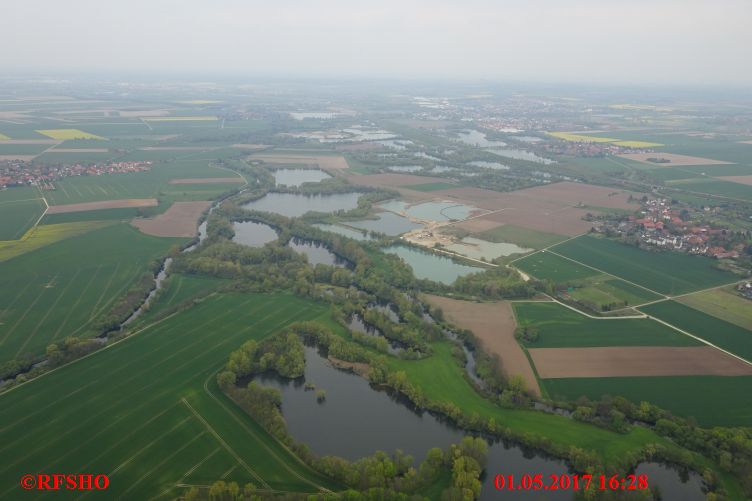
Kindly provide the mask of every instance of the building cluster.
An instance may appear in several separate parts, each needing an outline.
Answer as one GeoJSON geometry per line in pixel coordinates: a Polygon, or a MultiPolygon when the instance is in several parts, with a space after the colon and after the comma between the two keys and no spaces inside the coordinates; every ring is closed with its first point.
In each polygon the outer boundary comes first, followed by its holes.
{"type": "Polygon", "coordinates": [[[738,284],[736,288],[740,295],[741,295],[747,299],[752,300],[752,282],[747,282],[738,284]]]}
{"type": "Polygon", "coordinates": [[[114,162],[83,164],[79,163],[52,165],[31,163],[18,160],[0,161],[0,188],[19,186],[37,185],[42,189],[54,190],[53,181],[72,176],[93,176],[122,173],[147,171],[151,169],[152,161],[136,161],[114,162]]]}
{"type": "Polygon", "coordinates": [[[745,244],[733,238],[733,232],[725,228],[713,227],[707,224],[692,222],[699,214],[687,208],[681,209],[672,206],[668,199],[649,199],[644,201],[639,213],[617,221],[608,220],[596,223],[593,228],[599,232],[636,237],[641,246],[676,251],[722,259],[737,259],[743,251],[745,244]]]}

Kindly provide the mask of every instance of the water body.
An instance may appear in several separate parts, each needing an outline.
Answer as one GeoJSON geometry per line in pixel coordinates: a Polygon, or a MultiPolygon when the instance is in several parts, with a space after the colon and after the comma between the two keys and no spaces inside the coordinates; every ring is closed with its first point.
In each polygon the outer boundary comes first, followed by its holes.
{"type": "Polygon", "coordinates": [[[331,178],[332,177],[322,170],[318,169],[278,169],[273,172],[276,186],[284,185],[291,187],[297,187],[307,182],[312,182],[316,183],[326,179],[331,178]]]}
{"type": "Polygon", "coordinates": [[[315,119],[320,119],[322,120],[335,118],[338,114],[331,112],[289,112],[290,116],[296,120],[315,119]]]}
{"type": "Polygon", "coordinates": [[[331,224],[314,224],[313,226],[322,230],[341,235],[355,240],[362,241],[371,240],[371,237],[361,231],[346,227],[341,225],[331,224]]]}
{"type": "Polygon", "coordinates": [[[545,164],[547,165],[557,163],[553,160],[539,156],[534,153],[519,149],[501,148],[495,148],[486,150],[492,153],[503,157],[545,164]]]}
{"type": "Polygon", "coordinates": [[[464,143],[470,145],[484,148],[503,147],[508,144],[501,141],[494,141],[488,140],[485,133],[475,130],[466,130],[458,133],[459,140],[464,143]]]}
{"type": "Polygon", "coordinates": [[[355,141],[377,141],[393,139],[399,137],[395,134],[383,129],[363,127],[353,127],[349,128],[343,129],[344,132],[350,135],[350,140],[355,141]]]}
{"type": "Polygon", "coordinates": [[[667,500],[698,501],[703,501],[706,495],[702,492],[703,484],[702,478],[698,473],[684,469],[667,465],[656,463],[643,463],[638,466],[635,472],[637,475],[644,474],[648,476],[648,481],[651,488],[657,486],[661,493],[663,499],[667,500]]]}
{"type": "Polygon", "coordinates": [[[528,143],[537,143],[542,141],[542,138],[537,137],[533,136],[515,136],[514,139],[520,141],[528,143]]]}
{"type": "Polygon", "coordinates": [[[511,168],[503,164],[497,162],[479,161],[474,161],[466,163],[467,165],[484,168],[487,168],[497,170],[508,170],[511,168]]]}
{"type": "Polygon", "coordinates": [[[479,268],[457,263],[451,259],[428,252],[400,245],[394,245],[383,249],[385,252],[394,254],[402,258],[407,264],[411,266],[416,277],[420,279],[427,279],[446,284],[452,284],[458,277],[485,270],[479,268]]]}
{"type": "Polygon", "coordinates": [[[400,214],[404,213],[413,218],[421,220],[441,221],[458,220],[463,220],[468,218],[474,211],[478,211],[481,209],[451,201],[437,202],[426,202],[410,206],[406,202],[400,201],[390,201],[380,204],[380,208],[400,214]]]}
{"type": "Polygon", "coordinates": [[[245,222],[233,222],[233,227],[235,234],[231,241],[244,245],[252,247],[262,247],[267,243],[276,240],[278,236],[275,230],[266,224],[250,221],[245,222]]]}
{"type": "Polygon", "coordinates": [[[388,139],[385,140],[380,140],[374,141],[377,143],[387,147],[393,149],[400,151],[406,150],[408,146],[415,144],[410,140],[388,139]]]}
{"type": "Polygon", "coordinates": [[[445,166],[435,166],[428,172],[433,173],[441,173],[450,172],[454,170],[453,168],[445,166]]]}
{"type": "Polygon", "coordinates": [[[385,212],[378,214],[378,219],[372,220],[367,220],[348,222],[347,224],[354,227],[377,232],[383,233],[390,236],[394,236],[402,234],[415,229],[421,228],[421,224],[415,223],[404,217],[391,212],[385,212]]]}
{"type": "Polygon", "coordinates": [[[303,240],[293,237],[287,245],[297,252],[306,255],[309,263],[313,265],[322,264],[332,266],[342,267],[346,266],[347,261],[341,258],[330,251],[320,242],[303,240]]]}
{"type": "Polygon", "coordinates": [[[387,170],[394,172],[417,172],[423,170],[423,167],[419,165],[408,165],[406,166],[393,166],[387,167],[387,170]]]}
{"type": "Polygon", "coordinates": [[[349,193],[326,195],[309,195],[285,193],[269,193],[262,198],[246,203],[242,207],[247,209],[277,213],[289,217],[298,217],[310,211],[329,213],[341,210],[348,210],[356,208],[360,193],[349,193]]]}
{"type": "Polygon", "coordinates": [[[388,353],[396,355],[404,348],[397,342],[386,338],[380,330],[370,325],[366,324],[361,316],[357,314],[352,314],[349,319],[347,326],[351,331],[356,332],[373,337],[383,337],[388,342],[388,353]]]}
{"type": "Polygon", "coordinates": [[[429,159],[435,161],[441,161],[443,160],[439,158],[426,153],[421,151],[422,152],[417,152],[413,153],[414,156],[429,159]]]}
{"type": "Polygon", "coordinates": [[[476,259],[480,259],[484,258],[488,260],[503,256],[508,256],[514,254],[520,254],[530,252],[535,249],[524,248],[512,243],[495,243],[471,237],[466,237],[459,242],[448,246],[447,249],[462,255],[476,259]]]}

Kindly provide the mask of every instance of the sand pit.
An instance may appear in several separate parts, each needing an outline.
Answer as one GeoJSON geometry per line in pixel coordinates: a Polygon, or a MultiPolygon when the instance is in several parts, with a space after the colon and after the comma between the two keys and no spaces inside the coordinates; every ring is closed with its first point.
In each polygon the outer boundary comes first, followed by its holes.
{"type": "Polygon", "coordinates": [[[540,397],[540,389],[531,366],[522,349],[514,337],[516,322],[509,302],[479,303],[464,301],[424,294],[423,298],[428,301],[431,305],[440,307],[443,311],[446,319],[458,327],[471,330],[481,341],[488,352],[499,357],[505,372],[509,375],[520,375],[526,380],[529,391],[535,395],[540,397]]]}
{"type": "Polygon", "coordinates": [[[323,170],[331,169],[335,170],[346,169],[350,168],[344,157],[340,156],[308,155],[286,154],[267,154],[263,155],[252,155],[251,160],[260,160],[269,163],[297,164],[312,165],[317,165],[323,170]]]}
{"type": "Polygon", "coordinates": [[[136,218],[132,220],[131,224],[139,229],[143,233],[156,236],[167,237],[192,237],[197,234],[198,220],[201,215],[212,203],[208,201],[196,201],[194,202],[175,202],[164,213],[152,218],[136,218]]]}
{"type": "Polygon", "coordinates": [[[54,205],[49,207],[46,214],[55,214],[77,212],[106,209],[121,208],[153,207],[158,205],[158,200],[153,198],[148,199],[124,199],[82,203],[58,205],[54,205]]]}
{"type": "Polygon", "coordinates": [[[652,153],[633,153],[618,155],[619,157],[659,167],[682,166],[707,165],[716,165],[731,164],[731,162],[717,160],[699,157],[676,154],[660,152],[661,153],[654,152],[652,153]],[[670,160],[670,162],[663,163],[659,163],[648,161],[648,158],[660,158],[670,160]]]}
{"type": "Polygon", "coordinates": [[[586,348],[550,348],[528,349],[540,377],[546,378],[628,377],[633,376],[679,376],[698,375],[731,376],[752,375],[752,366],[711,347],[608,347],[586,348]]]}
{"type": "Polygon", "coordinates": [[[748,185],[752,185],[752,175],[745,176],[721,176],[717,178],[722,180],[748,185]]]}
{"type": "Polygon", "coordinates": [[[217,177],[213,178],[187,178],[171,179],[168,184],[179,185],[206,184],[214,184],[237,183],[243,183],[244,179],[237,177],[217,177]]]}

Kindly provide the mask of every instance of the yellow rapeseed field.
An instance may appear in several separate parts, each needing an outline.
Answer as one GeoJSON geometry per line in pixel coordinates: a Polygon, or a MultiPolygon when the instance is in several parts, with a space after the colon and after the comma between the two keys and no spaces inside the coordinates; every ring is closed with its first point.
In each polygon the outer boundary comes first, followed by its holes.
{"type": "Polygon", "coordinates": [[[36,130],[38,133],[57,140],[91,139],[98,140],[108,140],[106,138],[76,129],[50,129],[48,130],[36,130]]]}
{"type": "Polygon", "coordinates": [[[10,137],[7,136],[1,133],[0,134],[0,140],[10,140],[10,137]]]}
{"type": "Polygon", "coordinates": [[[110,225],[116,223],[113,221],[87,221],[83,222],[64,223],[48,225],[42,225],[31,228],[19,240],[14,240],[0,241],[0,262],[10,259],[68,238],[110,225]]]}

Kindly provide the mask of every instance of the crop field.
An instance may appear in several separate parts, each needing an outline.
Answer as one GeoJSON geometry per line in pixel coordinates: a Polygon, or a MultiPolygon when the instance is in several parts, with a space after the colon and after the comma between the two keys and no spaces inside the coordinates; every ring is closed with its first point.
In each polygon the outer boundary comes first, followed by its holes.
{"type": "Polygon", "coordinates": [[[227,281],[227,280],[213,277],[183,274],[177,273],[170,273],[168,280],[164,287],[155,300],[144,314],[136,320],[140,326],[147,323],[157,314],[161,312],[180,305],[186,301],[216,288],[227,281]]]}
{"type": "Polygon", "coordinates": [[[60,140],[87,139],[106,140],[107,138],[76,129],[44,129],[42,130],[37,130],[38,133],[53,139],[60,140]]]}
{"type": "Polygon", "coordinates": [[[701,343],[658,322],[648,319],[613,319],[603,320],[589,318],[554,302],[512,302],[519,326],[532,326],[538,331],[538,340],[533,343],[522,343],[531,348],[563,348],[586,347],[628,346],[701,346],[701,343]]]}
{"type": "Polygon", "coordinates": [[[143,120],[147,122],[173,122],[196,121],[217,121],[219,117],[215,116],[202,115],[204,116],[175,116],[153,117],[144,117],[143,120]]]}
{"type": "Polygon", "coordinates": [[[227,190],[238,188],[236,183],[204,185],[170,185],[170,179],[227,177],[227,171],[211,167],[208,161],[185,160],[172,163],[155,163],[149,171],[98,176],[68,177],[55,182],[56,190],[44,192],[48,202],[53,205],[134,198],[160,198],[169,197],[180,200],[190,200],[198,198],[208,200],[227,190]]]}
{"type": "MultiPolygon", "coordinates": [[[[0,217],[0,241],[19,239],[40,217],[43,214],[45,207],[44,201],[40,198],[30,198],[23,200],[13,200],[3,201],[0,197],[0,213],[2,213],[2,217],[0,217]]],[[[33,196],[38,197],[38,194],[34,191],[33,196]]]]}
{"type": "Polygon", "coordinates": [[[544,384],[550,395],[576,399],[583,395],[596,400],[602,395],[622,396],[634,402],[649,401],[680,416],[694,417],[701,426],[747,426],[752,420],[752,394],[749,390],[752,385],[752,376],[725,377],[721,376],[670,376],[666,377],[626,377],[551,379],[545,380],[544,384]]]}
{"type": "Polygon", "coordinates": [[[145,199],[126,199],[110,200],[95,202],[91,202],[67,204],[54,205],[49,208],[47,213],[52,215],[57,214],[73,213],[78,212],[88,212],[92,211],[114,209],[135,208],[154,207],[158,205],[158,200],[154,198],[147,198],[145,199]]]}
{"type": "Polygon", "coordinates": [[[132,224],[145,234],[164,237],[191,237],[197,234],[198,220],[202,213],[209,208],[211,202],[205,201],[195,201],[191,202],[175,202],[163,213],[151,218],[137,218],[132,221],[132,224]]]}
{"type": "Polygon", "coordinates": [[[736,278],[733,274],[714,268],[716,261],[708,257],[666,252],[649,252],[610,240],[585,235],[559,244],[551,249],[557,253],[580,262],[585,263],[615,276],[663,294],[680,294],[733,282],[736,278]]]}
{"type": "Polygon", "coordinates": [[[248,339],[262,339],[290,323],[328,314],[327,307],[288,295],[217,295],[186,311],[172,316],[109,348],[0,396],[0,453],[6,460],[0,466],[0,498],[20,498],[19,477],[28,471],[92,471],[109,474],[110,486],[100,497],[104,499],[174,499],[178,494],[177,483],[207,485],[229,471],[226,481],[253,482],[258,488],[308,492],[338,487],[311,471],[264,431],[219,391],[213,377],[232,351],[248,339]],[[72,398],[83,393],[88,398],[72,398]]]}
{"type": "Polygon", "coordinates": [[[451,189],[456,186],[452,184],[446,183],[437,182],[439,183],[431,183],[410,185],[409,188],[410,189],[423,192],[429,192],[433,191],[451,189]]]}
{"type": "Polygon", "coordinates": [[[752,331],[743,328],[682,304],[675,301],[665,301],[640,308],[643,312],[656,317],[741,357],[752,362],[752,331]]]}
{"type": "Polygon", "coordinates": [[[576,142],[610,143],[629,148],[652,148],[664,146],[664,144],[637,140],[624,140],[606,137],[574,134],[563,132],[548,132],[547,134],[553,137],[567,141],[576,142]]]}
{"type": "Polygon", "coordinates": [[[659,153],[632,153],[619,155],[619,157],[630,160],[644,163],[659,167],[684,166],[696,166],[700,165],[705,166],[728,164],[730,162],[708,158],[671,153],[661,152],[659,153]],[[658,163],[647,160],[651,158],[656,158],[668,160],[666,163],[658,163]]]}
{"type": "Polygon", "coordinates": [[[694,309],[699,310],[709,315],[731,323],[747,330],[752,331],[752,301],[744,298],[737,294],[733,287],[727,287],[684,296],[676,300],[694,309]]]}
{"type": "Polygon", "coordinates": [[[150,262],[166,254],[170,246],[181,241],[145,236],[126,224],[115,224],[59,241],[0,263],[0,289],[16,293],[3,295],[0,301],[0,322],[4,326],[0,336],[0,362],[28,354],[33,355],[41,354],[49,343],[62,341],[68,335],[85,336],[92,334],[92,326],[99,315],[108,312],[111,307],[146,270],[150,262]]]}
{"type": "Polygon", "coordinates": [[[694,192],[705,193],[739,200],[748,201],[752,200],[752,186],[734,182],[730,182],[716,179],[697,178],[699,179],[687,179],[670,181],[668,184],[672,187],[694,192]]]}
{"type": "Polygon", "coordinates": [[[644,289],[607,275],[599,275],[584,280],[567,292],[575,300],[597,305],[600,310],[612,305],[618,307],[631,306],[653,301],[662,297],[644,289]]]}
{"type": "Polygon", "coordinates": [[[526,273],[538,279],[544,280],[548,279],[558,283],[562,283],[602,275],[597,271],[579,264],[555,254],[551,252],[542,251],[514,261],[514,266],[526,273]]]}
{"type": "Polygon", "coordinates": [[[563,236],[534,230],[509,224],[483,231],[474,235],[476,237],[485,240],[497,243],[513,243],[519,246],[527,248],[539,249],[553,245],[560,242],[566,238],[563,236]]]}
{"type": "Polygon", "coordinates": [[[43,225],[36,226],[25,233],[22,238],[15,240],[4,240],[0,241],[0,262],[4,261],[35,250],[65,239],[73,237],[105,226],[113,223],[106,221],[91,221],[87,222],[74,222],[57,224],[43,225]]]}

